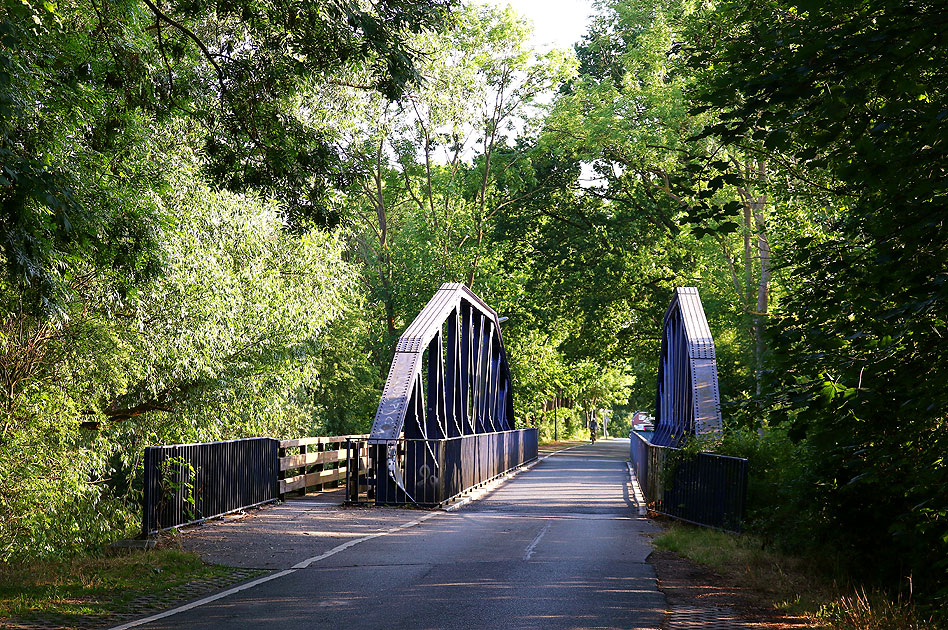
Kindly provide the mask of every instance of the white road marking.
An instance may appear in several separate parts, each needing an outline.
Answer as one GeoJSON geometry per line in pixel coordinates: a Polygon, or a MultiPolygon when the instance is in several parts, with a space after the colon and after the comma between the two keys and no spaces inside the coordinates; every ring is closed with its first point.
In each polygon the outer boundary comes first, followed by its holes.
{"type": "Polygon", "coordinates": [[[438,515],[440,512],[431,512],[417,519],[382,532],[373,534],[341,544],[317,556],[311,557],[296,564],[292,568],[268,575],[196,601],[144,618],[128,622],[114,627],[108,630],[125,630],[155,621],[211,603],[239,592],[294,573],[299,570],[304,569],[315,563],[330,557],[363,542],[394,533],[410,528],[438,515]]]}
{"type": "MultiPolygon", "coordinates": [[[[417,519],[386,531],[370,535],[344,543],[322,554],[303,560],[289,569],[268,575],[196,601],[144,618],[131,621],[111,628],[108,630],[125,630],[155,621],[211,603],[239,592],[291,574],[361,543],[415,526],[437,515],[442,512],[431,512],[417,519]]],[[[482,492],[446,508],[447,511],[451,511],[487,493],[522,471],[528,469],[537,463],[557,454],[577,447],[573,446],[546,455],[536,460],[529,465],[516,470],[484,488],[482,492]]],[[[535,546],[550,527],[549,522],[528,549],[525,559],[529,559],[535,546]]]]}
{"type": "Polygon", "coordinates": [[[545,534],[547,533],[551,526],[551,522],[547,522],[543,529],[539,533],[526,549],[523,559],[527,561],[531,558],[535,551],[536,547],[545,534]]]}
{"type": "Polygon", "coordinates": [[[400,531],[417,525],[439,514],[436,512],[431,512],[413,521],[398,526],[386,531],[373,534],[344,543],[317,556],[312,557],[302,561],[293,566],[292,569],[304,569],[315,563],[337,554],[347,549],[366,541],[400,531]]]}
{"type": "Polygon", "coordinates": [[[110,630],[123,630],[145,624],[171,616],[178,613],[187,611],[223,598],[236,593],[285,576],[296,572],[291,569],[265,576],[230,589],[204,598],[179,607],[156,614],[149,617],[128,622],[123,624],[109,629],[110,630]]]}

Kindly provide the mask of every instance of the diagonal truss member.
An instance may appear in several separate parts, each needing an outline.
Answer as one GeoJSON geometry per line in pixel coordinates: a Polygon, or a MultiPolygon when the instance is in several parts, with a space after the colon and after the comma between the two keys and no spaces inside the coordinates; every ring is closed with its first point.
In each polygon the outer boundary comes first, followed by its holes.
{"type": "Polygon", "coordinates": [[[708,435],[722,432],[722,424],[714,343],[697,289],[693,287],[678,287],[665,316],[658,375],[656,430],[651,440],[654,445],[679,446],[692,435],[708,435]]]}

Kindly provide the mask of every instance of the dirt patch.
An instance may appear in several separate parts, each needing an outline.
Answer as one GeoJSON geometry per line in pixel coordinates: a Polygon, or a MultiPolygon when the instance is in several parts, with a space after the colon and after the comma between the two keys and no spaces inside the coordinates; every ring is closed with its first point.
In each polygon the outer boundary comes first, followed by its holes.
{"type": "Polygon", "coordinates": [[[669,609],[669,614],[663,627],[670,630],[681,628],[712,628],[720,624],[734,628],[765,628],[771,630],[797,629],[811,627],[805,619],[791,616],[773,609],[764,595],[734,585],[722,576],[707,568],[693,563],[667,550],[655,549],[646,560],[653,566],[657,576],[659,589],[665,594],[669,609]]]}

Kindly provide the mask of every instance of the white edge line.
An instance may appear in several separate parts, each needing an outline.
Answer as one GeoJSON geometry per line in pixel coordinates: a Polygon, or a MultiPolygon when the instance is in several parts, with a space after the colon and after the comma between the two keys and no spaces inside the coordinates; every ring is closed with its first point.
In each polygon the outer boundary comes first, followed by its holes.
{"type": "Polygon", "coordinates": [[[144,618],[128,622],[123,624],[109,629],[110,630],[124,630],[171,616],[192,609],[264,583],[296,572],[292,568],[275,573],[271,574],[218,593],[160,613],[144,618]]]}
{"type": "Polygon", "coordinates": [[[361,538],[349,541],[340,545],[321,554],[302,561],[293,566],[292,569],[304,569],[315,563],[325,559],[363,542],[415,526],[437,515],[439,512],[431,512],[413,521],[408,522],[385,531],[371,534],[361,538]]]}
{"type": "Polygon", "coordinates": [[[397,526],[385,531],[369,535],[341,544],[321,554],[302,561],[290,568],[257,579],[187,604],[144,618],[128,622],[114,627],[108,630],[125,630],[165,618],[183,612],[187,611],[270,581],[292,574],[299,570],[304,569],[315,563],[330,557],[363,542],[400,531],[417,525],[439,514],[439,512],[431,512],[412,521],[397,526]]]}
{"type": "Polygon", "coordinates": [[[638,509],[639,516],[643,516],[647,515],[647,505],[630,461],[626,461],[630,480],[629,482],[633,492],[634,499],[638,509]]]}

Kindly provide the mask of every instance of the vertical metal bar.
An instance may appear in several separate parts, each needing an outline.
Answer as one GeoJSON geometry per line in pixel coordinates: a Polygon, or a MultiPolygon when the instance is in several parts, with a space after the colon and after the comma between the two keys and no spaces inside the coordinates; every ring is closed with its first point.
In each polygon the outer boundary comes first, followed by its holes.
{"type": "Polygon", "coordinates": [[[472,353],[471,349],[472,325],[472,315],[470,305],[462,302],[460,306],[461,310],[461,324],[460,383],[461,426],[464,434],[471,434],[475,433],[470,407],[471,389],[471,377],[472,353]]]}
{"type": "Polygon", "coordinates": [[[484,431],[480,405],[482,394],[481,390],[482,384],[480,364],[481,360],[482,340],[482,330],[484,317],[480,312],[472,314],[471,346],[472,350],[471,357],[471,397],[472,423],[475,433],[483,433],[484,431]]]}

